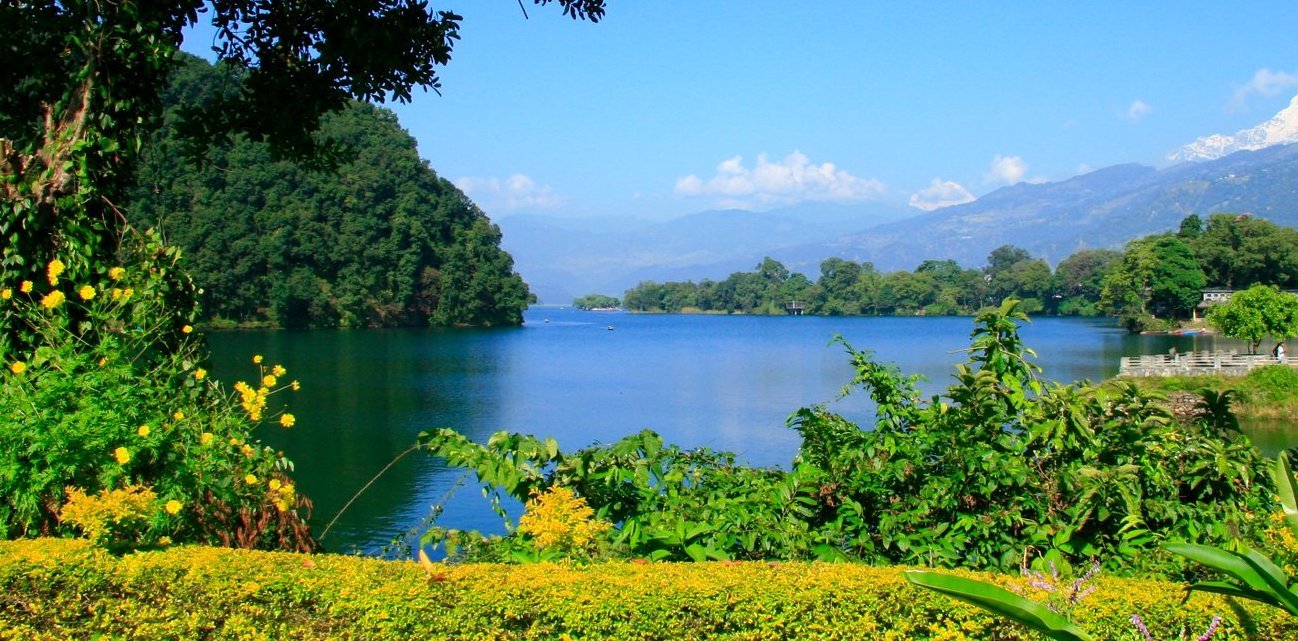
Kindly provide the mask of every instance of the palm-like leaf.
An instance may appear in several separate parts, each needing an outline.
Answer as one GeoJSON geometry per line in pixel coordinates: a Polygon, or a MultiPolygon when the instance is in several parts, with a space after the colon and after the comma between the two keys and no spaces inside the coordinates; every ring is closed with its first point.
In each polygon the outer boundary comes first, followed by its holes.
{"type": "Polygon", "coordinates": [[[906,571],[905,575],[907,580],[916,585],[939,592],[977,606],[1026,626],[1056,641],[1093,641],[1092,637],[1061,615],[1038,603],[994,585],[961,577],[926,571],[906,571]]]}

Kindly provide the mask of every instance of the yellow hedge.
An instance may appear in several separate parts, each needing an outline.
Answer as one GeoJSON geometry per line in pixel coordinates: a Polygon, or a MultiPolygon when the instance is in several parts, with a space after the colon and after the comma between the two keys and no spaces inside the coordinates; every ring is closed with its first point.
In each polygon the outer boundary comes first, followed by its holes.
{"type": "MultiPolygon", "coordinates": [[[[1019,628],[937,594],[909,586],[897,568],[811,563],[604,564],[586,567],[546,564],[515,566],[470,565],[441,567],[431,575],[417,564],[332,555],[309,556],[186,546],[115,557],[82,541],[45,539],[0,543],[0,639],[706,639],[938,639],[945,640],[1033,638],[1019,628]]],[[[1100,579],[1097,591],[1085,600],[1076,618],[1099,639],[1137,638],[1127,619],[1139,612],[1158,638],[1174,638],[1184,624],[1198,636],[1215,613],[1225,620],[1215,641],[1298,639],[1298,621],[1279,611],[1198,594],[1182,606],[1183,586],[1166,582],[1100,579]]]]}

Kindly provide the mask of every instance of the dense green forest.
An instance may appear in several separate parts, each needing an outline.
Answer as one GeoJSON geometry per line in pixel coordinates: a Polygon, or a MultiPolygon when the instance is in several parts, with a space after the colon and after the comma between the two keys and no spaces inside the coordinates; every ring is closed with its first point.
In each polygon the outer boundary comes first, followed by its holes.
{"type": "Polygon", "coordinates": [[[1009,297],[1019,298],[1029,313],[1060,315],[1114,315],[1134,330],[1158,326],[1162,320],[1189,317],[1205,286],[1241,289],[1259,283],[1290,287],[1298,285],[1298,232],[1249,215],[1217,214],[1204,221],[1195,214],[1185,218],[1178,231],[1132,240],[1123,250],[1089,249],[1078,251],[1051,269],[1047,262],[1009,244],[995,249],[981,268],[966,268],[951,260],[924,260],[914,271],[878,272],[870,262],[858,263],[836,257],[824,260],[815,281],[768,257],[751,272],[737,272],[720,281],[644,282],[624,293],[623,306],[636,311],[722,311],[730,313],[785,314],[785,303],[800,302],[805,313],[822,315],[915,314],[936,315],[969,314],[1009,297]]]}
{"type": "Polygon", "coordinates": [[[223,71],[191,56],[184,56],[164,95],[167,125],[147,141],[128,209],[131,223],[141,228],[153,226],[185,251],[187,266],[201,289],[205,318],[220,322],[284,326],[507,325],[520,323],[529,297],[527,286],[513,270],[512,258],[499,247],[500,231],[473,202],[419,158],[413,138],[399,126],[392,111],[357,102],[324,118],[318,137],[334,152],[326,166],[313,168],[277,158],[267,144],[241,137],[197,152],[182,145],[176,126],[185,111],[237,86],[223,71]]]}

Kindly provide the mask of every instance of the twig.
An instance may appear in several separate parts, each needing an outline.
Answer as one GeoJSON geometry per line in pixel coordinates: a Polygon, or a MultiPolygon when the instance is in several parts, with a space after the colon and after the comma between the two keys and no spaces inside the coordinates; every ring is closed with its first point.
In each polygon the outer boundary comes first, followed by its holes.
{"type": "Polygon", "coordinates": [[[375,482],[394,465],[408,454],[413,451],[420,448],[421,444],[417,443],[406,450],[400,453],[353,495],[326,526],[320,535],[317,540],[322,541],[333,526],[345,511],[375,482]]]}

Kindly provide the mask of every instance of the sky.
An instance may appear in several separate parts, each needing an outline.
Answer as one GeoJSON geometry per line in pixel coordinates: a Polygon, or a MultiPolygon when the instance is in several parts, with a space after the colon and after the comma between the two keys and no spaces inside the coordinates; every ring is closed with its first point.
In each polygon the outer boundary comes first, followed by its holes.
{"type": "MultiPolygon", "coordinates": [[[[618,216],[665,219],[716,208],[773,209],[809,202],[906,204],[927,209],[974,198],[1019,181],[1053,181],[1123,162],[1165,166],[1167,154],[1198,137],[1248,128],[1269,119],[1298,93],[1298,2],[1115,2],[952,2],[608,0],[606,17],[596,24],[564,18],[557,6],[526,5],[527,19],[515,0],[430,2],[465,17],[439,94],[420,91],[409,104],[390,103],[434,170],[459,185],[494,219],[523,213],[567,217],[618,216]]],[[[201,31],[186,39],[185,50],[211,57],[201,31]]]]}

